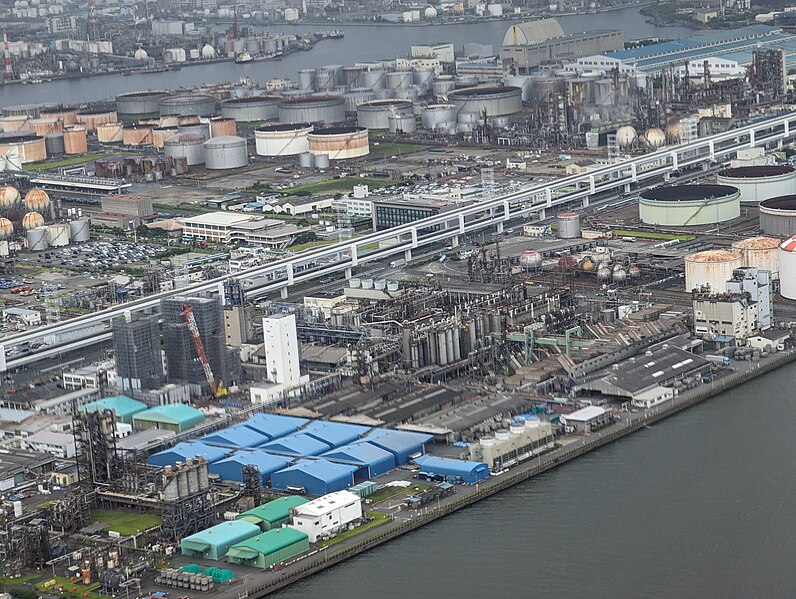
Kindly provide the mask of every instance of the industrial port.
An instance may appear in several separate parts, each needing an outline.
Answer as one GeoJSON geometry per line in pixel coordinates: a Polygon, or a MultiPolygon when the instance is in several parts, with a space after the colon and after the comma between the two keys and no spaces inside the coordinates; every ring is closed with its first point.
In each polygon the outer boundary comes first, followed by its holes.
{"type": "MultiPolygon", "coordinates": [[[[80,104],[56,97],[52,102],[1,106],[0,131],[0,590],[68,597],[260,597],[602,446],[794,360],[796,315],[796,131],[788,29],[773,23],[695,33],[689,40],[632,42],[621,30],[565,34],[554,17],[508,25],[500,51],[474,43],[463,49],[446,42],[409,46],[405,57],[300,69],[292,79],[205,84],[191,89],[138,89],[80,104]]],[[[311,47],[308,39],[246,30],[246,20],[233,9],[229,29],[189,35],[183,25],[165,33],[193,47],[128,46],[132,68],[156,54],[167,64],[225,58],[243,63],[311,47]]],[[[17,82],[36,54],[17,55],[5,46],[6,80],[17,82]]],[[[101,30],[92,1],[86,20],[89,37],[101,30]]],[[[176,9],[158,2],[164,18],[176,9]]],[[[422,18],[438,18],[430,5],[422,18]]]]}

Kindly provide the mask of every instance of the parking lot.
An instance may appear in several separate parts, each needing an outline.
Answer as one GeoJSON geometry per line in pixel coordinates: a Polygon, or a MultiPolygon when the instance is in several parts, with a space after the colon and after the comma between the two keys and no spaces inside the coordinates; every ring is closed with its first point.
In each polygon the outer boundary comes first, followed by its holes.
{"type": "Polygon", "coordinates": [[[57,268],[62,267],[72,270],[82,270],[88,273],[96,273],[139,263],[144,263],[167,250],[164,246],[147,243],[136,244],[122,241],[96,241],[78,245],[50,249],[35,256],[22,257],[21,261],[31,264],[57,268]]]}

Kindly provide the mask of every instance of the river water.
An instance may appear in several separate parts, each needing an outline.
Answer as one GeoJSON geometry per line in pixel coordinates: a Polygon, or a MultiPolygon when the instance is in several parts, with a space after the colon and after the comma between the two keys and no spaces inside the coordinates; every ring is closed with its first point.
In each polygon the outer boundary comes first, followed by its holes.
{"type": "MultiPolygon", "coordinates": [[[[176,72],[155,73],[130,76],[112,75],[83,79],[61,80],[35,85],[13,85],[0,87],[0,105],[53,102],[77,103],[112,98],[122,92],[145,89],[172,89],[236,80],[244,76],[261,83],[275,77],[289,77],[295,79],[297,70],[325,64],[351,64],[355,62],[407,55],[411,44],[424,43],[443,40],[454,42],[459,49],[466,42],[492,44],[497,53],[510,21],[489,21],[484,23],[423,26],[382,25],[376,26],[339,26],[346,33],[343,39],[321,41],[312,51],[295,53],[280,60],[245,64],[219,63],[186,67],[176,72]]],[[[688,35],[690,30],[679,26],[661,28],[648,23],[636,7],[596,14],[565,16],[558,18],[566,32],[603,29],[623,29],[626,39],[655,37],[676,38],[688,35]]],[[[296,33],[333,29],[335,26],[308,25],[271,27],[274,32],[296,33]]]]}
{"type": "Polygon", "coordinates": [[[280,599],[324,599],[332,597],[402,599],[406,597],[527,599],[532,598],[713,598],[792,597],[796,584],[796,537],[794,533],[793,500],[796,495],[793,456],[796,451],[796,403],[791,392],[796,365],[789,365],[635,434],[294,585],[275,595],[280,599]]]}

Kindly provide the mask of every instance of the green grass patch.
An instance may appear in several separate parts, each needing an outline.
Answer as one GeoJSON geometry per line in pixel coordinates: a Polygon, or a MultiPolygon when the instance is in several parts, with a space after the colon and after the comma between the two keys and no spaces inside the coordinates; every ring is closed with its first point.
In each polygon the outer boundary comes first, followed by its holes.
{"type": "Polygon", "coordinates": [[[613,231],[615,236],[622,237],[634,237],[642,239],[669,240],[677,239],[681,241],[690,241],[696,238],[694,235],[686,234],[675,234],[659,233],[642,231],[620,230],[613,231]]]}
{"type": "Polygon", "coordinates": [[[370,149],[369,157],[374,158],[379,158],[405,155],[428,149],[426,145],[391,142],[379,142],[379,145],[371,144],[370,149]]]}
{"type": "Polygon", "coordinates": [[[42,578],[43,574],[41,573],[26,573],[18,578],[0,577],[0,585],[23,585],[37,579],[42,578]]]}
{"type": "Polygon", "coordinates": [[[291,246],[287,249],[291,252],[300,252],[307,249],[328,245],[335,243],[337,241],[329,240],[316,240],[318,241],[307,242],[307,243],[291,246]]]}
{"type": "Polygon", "coordinates": [[[357,251],[358,255],[362,255],[379,249],[379,242],[367,244],[359,247],[357,251]]]}
{"type": "Polygon", "coordinates": [[[429,486],[421,483],[416,483],[409,487],[385,487],[368,496],[366,499],[370,500],[373,504],[377,504],[395,496],[400,495],[407,497],[414,494],[420,493],[430,488],[429,486]]]}
{"type": "Polygon", "coordinates": [[[366,512],[365,516],[371,520],[369,522],[352,530],[348,530],[343,532],[331,539],[326,541],[321,541],[317,543],[317,547],[328,547],[346,540],[350,538],[363,533],[370,529],[384,524],[390,521],[390,515],[377,512],[366,512]]]}
{"type": "Polygon", "coordinates": [[[152,205],[155,211],[172,214],[182,212],[196,214],[204,214],[215,211],[217,210],[204,206],[189,204],[168,205],[164,204],[156,203],[152,205]]]}
{"type": "Polygon", "coordinates": [[[79,582],[70,582],[69,578],[59,576],[54,577],[49,577],[44,581],[37,584],[34,587],[37,591],[71,599],[81,599],[86,595],[88,599],[104,599],[109,596],[96,592],[100,587],[100,583],[95,583],[87,585],[80,584],[79,582]],[[63,585],[64,593],[59,593],[56,588],[63,585]],[[55,585],[48,584],[51,580],[55,580],[55,585]]]}
{"type": "Polygon", "coordinates": [[[58,161],[24,165],[23,170],[31,172],[38,172],[87,163],[106,156],[104,153],[95,153],[93,154],[89,154],[67,158],[58,161]]]}
{"type": "Polygon", "coordinates": [[[308,192],[313,195],[332,193],[348,193],[352,191],[354,186],[362,184],[368,185],[371,190],[390,186],[396,183],[388,179],[351,177],[336,179],[331,179],[287,189],[275,190],[277,192],[284,195],[294,195],[297,193],[308,192]]]}
{"type": "Polygon", "coordinates": [[[147,529],[157,526],[161,523],[161,518],[156,515],[144,513],[140,513],[124,510],[103,510],[100,509],[91,511],[91,518],[92,522],[100,522],[107,525],[108,529],[115,531],[124,536],[128,536],[147,529]]]}

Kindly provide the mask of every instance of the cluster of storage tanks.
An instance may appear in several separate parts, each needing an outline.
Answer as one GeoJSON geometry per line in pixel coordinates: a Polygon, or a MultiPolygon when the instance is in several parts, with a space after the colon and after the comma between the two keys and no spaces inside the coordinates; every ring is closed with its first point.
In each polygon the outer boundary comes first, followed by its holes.
{"type": "Polygon", "coordinates": [[[114,111],[82,111],[69,107],[55,107],[47,108],[36,105],[3,108],[3,115],[0,119],[0,154],[17,154],[22,164],[41,161],[51,156],[65,155],[78,155],[87,152],[87,135],[96,118],[115,118],[114,111]]]}
{"type": "MultiPolygon", "coordinates": [[[[639,278],[642,272],[640,266],[629,262],[625,260],[621,261],[613,260],[608,251],[599,251],[606,248],[596,248],[595,253],[585,255],[579,258],[569,254],[562,255],[557,261],[556,268],[567,271],[579,271],[596,275],[599,281],[622,283],[639,278]]],[[[544,260],[542,253],[533,249],[529,249],[522,252],[519,259],[520,267],[526,270],[537,270],[542,267],[544,260]]]]}
{"type": "Polygon", "coordinates": [[[437,76],[433,70],[401,70],[389,71],[381,69],[369,69],[358,66],[327,65],[312,69],[299,69],[297,79],[299,93],[309,95],[315,93],[335,94],[342,96],[349,94],[373,94],[368,99],[402,98],[416,101],[419,97],[435,92],[434,84],[437,76]]]}
{"type": "MultiPolygon", "coordinates": [[[[760,236],[735,241],[730,248],[707,250],[688,255],[685,259],[685,287],[687,291],[707,287],[714,293],[724,293],[726,281],[730,280],[735,269],[748,266],[771,272],[772,280],[779,280],[783,284],[783,278],[790,273],[783,272],[783,253],[780,240],[772,237],[760,236]]],[[[795,269],[790,276],[796,276],[795,269]]]]}
{"type": "Polygon", "coordinates": [[[26,247],[32,251],[41,251],[50,247],[61,247],[73,243],[89,241],[89,221],[80,219],[65,223],[52,223],[53,206],[47,193],[39,188],[33,188],[22,198],[20,192],[12,186],[2,186],[0,190],[0,238],[0,254],[7,254],[12,240],[20,236],[24,236],[26,247]]]}

